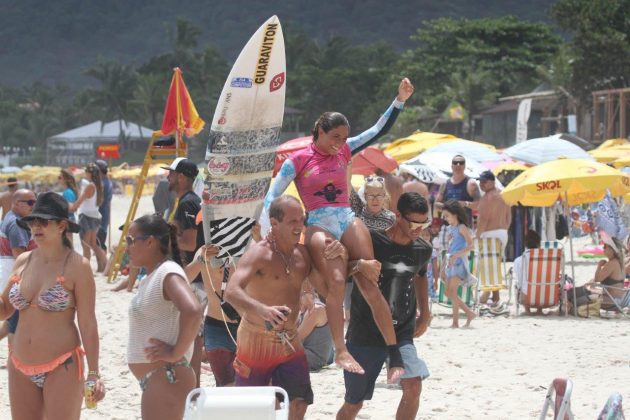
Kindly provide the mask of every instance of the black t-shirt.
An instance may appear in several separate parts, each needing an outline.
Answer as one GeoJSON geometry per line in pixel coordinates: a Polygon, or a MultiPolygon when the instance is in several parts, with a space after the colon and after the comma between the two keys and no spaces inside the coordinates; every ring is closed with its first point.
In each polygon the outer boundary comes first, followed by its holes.
{"type": "MultiPolygon", "coordinates": [[[[193,260],[196,251],[203,243],[203,232],[200,240],[199,236],[198,227],[196,223],[196,219],[197,215],[201,209],[201,199],[192,191],[187,191],[180,199],[176,210],[173,219],[181,233],[182,232],[189,229],[195,229],[197,233],[196,247],[194,251],[181,251],[183,261],[185,265],[189,263],[193,260]]],[[[194,281],[202,281],[201,277],[199,274],[194,281]]]]}
{"type": "MultiPolygon", "coordinates": [[[[375,257],[382,265],[379,281],[379,287],[390,307],[398,343],[404,340],[412,340],[415,328],[416,306],[416,300],[414,282],[415,275],[425,275],[432,252],[432,246],[420,238],[406,245],[401,245],[393,242],[383,230],[376,231],[370,230],[375,257]]],[[[346,337],[348,341],[356,345],[373,346],[385,346],[385,342],[374,320],[371,309],[361,293],[358,287],[354,287],[351,297],[351,317],[346,337]]]]}

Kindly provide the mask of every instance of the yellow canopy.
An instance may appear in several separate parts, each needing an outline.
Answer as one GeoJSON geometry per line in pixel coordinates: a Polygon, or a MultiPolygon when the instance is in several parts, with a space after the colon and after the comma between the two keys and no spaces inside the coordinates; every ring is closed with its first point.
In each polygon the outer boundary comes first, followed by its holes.
{"type": "Polygon", "coordinates": [[[448,134],[425,132],[418,131],[407,137],[395,140],[388,146],[384,150],[384,152],[390,155],[399,163],[401,163],[415,157],[424,151],[433,146],[447,142],[458,140],[455,136],[448,134]]]}
{"type": "Polygon", "coordinates": [[[615,139],[610,139],[605,141],[596,148],[599,149],[605,149],[617,146],[626,145],[630,144],[626,139],[621,138],[617,138],[615,139]]]}
{"type": "Polygon", "coordinates": [[[630,155],[629,155],[618,158],[612,162],[612,163],[615,168],[621,168],[630,166],[630,155]]]}
{"type": "Polygon", "coordinates": [[[596,202],[603,198],[608,189],[614,197],[630,193],[630,177],[618,170],[600,163],[579,159],[559,159],[530,168],[513,180],[503,191],[501,195],[506,203],[513,205],[520,203],[527,206],[543,207],[552,205],[557,199],[568,201],[568,205],[575,205],[596,202]]]}
{"type": "Polygon", "coordinates": [[[587,152],[599,162],[604,163],[609,163],[614,161],[619,158],[630,154],[630,143],[629,144],[616,146],[601,149],[599,148],[587,152]]]}

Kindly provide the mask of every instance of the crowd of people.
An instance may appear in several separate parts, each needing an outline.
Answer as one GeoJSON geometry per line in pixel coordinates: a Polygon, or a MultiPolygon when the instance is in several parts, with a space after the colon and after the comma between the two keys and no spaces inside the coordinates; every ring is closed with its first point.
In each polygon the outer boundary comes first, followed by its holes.
{"type": "MultiPolygon", "coordinates": [[[[129,278],[112,290],[137,290],[129,305],[128,367],[142,389],[141,412],[143,419],[182,418],[187,393],[200,385],[202,358],[209,363],[217,386],[280,386],[288,392],[291,419],[302,419],[315,398],[309,374],[334,362],[342,368],[346,392],[336,419],[354,419],[375,391],[375,383],[384,365],[387,369],[387,383],[398,384],[402,392],[395,418],[412,420],[418,413],[423,382],[430,375],[427,363],[420,357],[414,339],[423,335],[431,320],[431,302],[440,286],[452,304],[452,328],[458,328],[461,309],[469,327],[476,315],[457,291],[476,283],[467,261],[475,239],[498,238],[506,248],[512,213],[500,196],[492,171],[480,173],[479,183],[465,175],[466,157],[457,154],[452,160],[452,177],[440,186],[428,186],[416,179],[406,179],[378,170],[355,192],[349,182],[351,156],[379,139],[393,124],[414,90],[410,80],[402,79],[397,96],[373,127],[354,137],[349,137],[350,124],[342,113],[326,112],[314,123],[312,144],[287,158],[266,197],[259,223],[252,229],[249,247],[239,260],[221,257],[221,248],[205,242],[201,212],[202,198],[192,190],[199,169],[190,159],[176,158],[169,167],[165,184],[171,205],[161,206],[157,213],[136,218],[127,229],[125,257],[130,267],[129,278]],[[289,183],[295,182],[301,200],[284,194],[289,183]]],[[[4,283],[0,297],[1,338],[9,335],[9,394],[13,418],[79,418],[83,397],[90,405],[105,397],[106,386],[100,378],[98,329],[95,312],[95,284],[90,259],[95,255],[97,272],[108,269],[106,237],[110,222],[112,190],[105,161],[87,164],[84,178],[79,184],[68,170],[60,170],[60,192],[35,193],[17,187],[17,180],[9,180],[8,191],[0,196],[3,218],[0,228],[0,259],[4,283]],[[78,233],[83,256],[73,250],[73,234],[78,233]]],[[[604,247],[608,261],[599,264],[593,282],[616,285],[626,277],[622,245],[612,238],[604,247]]],[[[482,302],[497,305],[501,298],[498,290],[481,297],[482,302]]],[[[531,231],[526,238],[527,247],[540,247],[540,237],[531,231]]],[[[517,259],[515,268],[527,263],[517,259]]]]}

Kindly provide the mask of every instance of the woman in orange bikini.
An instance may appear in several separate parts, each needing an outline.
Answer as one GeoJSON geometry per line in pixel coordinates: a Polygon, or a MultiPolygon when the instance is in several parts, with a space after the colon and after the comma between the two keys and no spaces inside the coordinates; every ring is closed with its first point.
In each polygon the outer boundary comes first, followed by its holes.
{"type": "Polygon", "coordinates": [[[20,226],[30,229],[38,248],[20,255],[14,265],[12,277],[0,297],[0,319],[6,319],[16,310],[20,310],[20,323],[9,352],[8,370],[9,374],[9,393],[12,417],[16,419],[79,419],[83,392],[84,374],[96,383],[93,398],[97,402],[104,397],[105,391],[99,375],[99,345],[97,324],[95,314],[95,286],[91,268],[88,261],[74,251],[66,236],[67,232],[78,232],[79,226],[68,220],[68,203],[64,198],[50,191],[39,196],[32,213],[19,221],[20,226]],[[87,358],[87,368],[84,367],[83,354],[87,358]],[[75,326],[75,315],[78,321],[75,326]]]}

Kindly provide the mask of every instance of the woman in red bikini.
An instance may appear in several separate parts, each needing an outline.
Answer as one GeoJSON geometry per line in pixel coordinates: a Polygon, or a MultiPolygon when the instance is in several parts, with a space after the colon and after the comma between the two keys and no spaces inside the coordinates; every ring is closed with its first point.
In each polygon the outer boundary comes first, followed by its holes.
{"type": "Polygon", "coordinates": [[[18,221],[19,226],[30,229],[38,248],[20,255],[14,264],[12,277],[0,297],[0,319],[6,319],[16,310],[20,310],[20,323],[9,352],[8,370],[9,374],[9,393],[12,417],[16,419],[79,419],[83,394],[84,376],[96,383],[92,400],[99,401],[105,396],[105,390],[99,375],[99,344],[97,324],[95,314],[95,286],[91,268],[88,261],[73,250],[66,233],[79,231],[79,225],[68,220],[68,202],[60,195],[50,192],[40,195],[31,214],[18,221]],[[87,368],[84,364],[83,354],[87,360],[87,368]]]}

